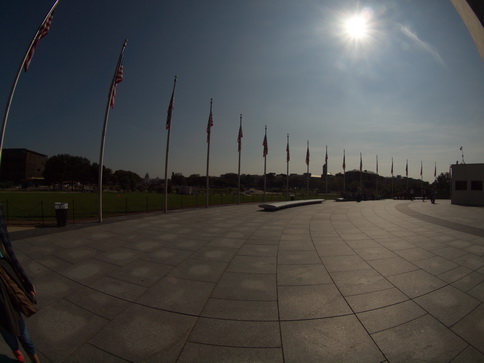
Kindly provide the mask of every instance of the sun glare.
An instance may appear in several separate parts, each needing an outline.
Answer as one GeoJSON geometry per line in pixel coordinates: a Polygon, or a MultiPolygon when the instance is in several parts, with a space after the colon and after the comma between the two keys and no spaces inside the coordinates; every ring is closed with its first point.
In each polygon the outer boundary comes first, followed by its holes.
{"type": "Polygon", "coordinates": [[[368,23],[366,18],[362,15],[354,15],[345,20],[344,25],[344,29],[346,34],[350,39],[357,40],[361,39],[366,37],[368,33],[368,23]]]}
{"type": "Polygon", "coordinates": [[[348,44],[357,45],[360,43],[367,43],[371,40],[374,30],[373,11],[369,8],[366,7],[352,14],[348,14],[341,16],[340,21],[342,34],[345,39],[350,43],[348,44]]]}

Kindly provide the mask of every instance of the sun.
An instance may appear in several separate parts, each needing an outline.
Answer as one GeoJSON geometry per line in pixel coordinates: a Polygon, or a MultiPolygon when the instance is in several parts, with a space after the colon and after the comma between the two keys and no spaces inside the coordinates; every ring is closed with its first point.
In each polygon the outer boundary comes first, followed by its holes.
{"type": "Polygon", "coordinates": [[[367,37],[369,29],[368,19],[362,14],[359,14],[348,17],[343,23],[345,35],[352,40],[361,40],[367,37]]]}
{"type": "Polygon", "coordinates": [[[338,27],[339,34],[348,46],[359,48],[362,45],[369,45],[372,41],[375,35],[376,30],[375,25],[374,13],[372,9],[368,7],[364,7],[364,8],[356,10],[350,13],[348,12],[339,16],[339,29],[338,27]]]}

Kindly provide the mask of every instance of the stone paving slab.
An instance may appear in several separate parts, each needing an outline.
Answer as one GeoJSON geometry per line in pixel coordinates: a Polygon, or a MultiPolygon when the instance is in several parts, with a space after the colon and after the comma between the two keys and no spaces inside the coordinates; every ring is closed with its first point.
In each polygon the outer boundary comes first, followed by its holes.
{"type": "MultiPolygon", "coordinates": [[[[424,361],[484,362],[484,208],[455,206],[446,201],[431,202],[380,201],[336,203],[331,201],[266,213],[254,204],[141,215],[134,218],[116,218],[101,224],[94,223],[41,230],[12,232],[11,236],[17,255],[38,289],[39,310],[27,323],[42,360],[46,362],[241,362],[320,362],[324,361],[393,362],[424,361]]],[[[4,342],[0,340],[0,362],[13,358],[4,342]]]]}

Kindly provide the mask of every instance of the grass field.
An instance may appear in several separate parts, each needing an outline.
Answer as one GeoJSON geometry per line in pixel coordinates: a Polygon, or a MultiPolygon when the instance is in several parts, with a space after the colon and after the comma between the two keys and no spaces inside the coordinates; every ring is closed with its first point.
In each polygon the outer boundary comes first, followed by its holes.
{"type": "MultiPolygon", "coordinates": [[[[5,216],[10,224],[51,224],[56,221],[54,203],[59,202],[68,203],[68,219],[70,223],[82,220],[98,218],[98,193],[50,192],[0,191],[0,202],[3,206],[5,216]]],[[[164,209],[164,194],[135,192],[125,193],[107,193],[103,193],[103,213],[104,217],[133,213],[160,211],[164,209]]],[[[205,195],[188,195],[168,194],[168,209],[196,208],[205,206],[205,195]]],[[[210,196],[210,205],[234,204],[237,202],[235,193],[212,192],[210,196]]],[[[240,203],[262,202],[263,195],[246,195],[240,194],[240,203]]],[[[284,200],[284,196],[280,194],[268,194],[266,196],[266,201],[284,200]]]]}

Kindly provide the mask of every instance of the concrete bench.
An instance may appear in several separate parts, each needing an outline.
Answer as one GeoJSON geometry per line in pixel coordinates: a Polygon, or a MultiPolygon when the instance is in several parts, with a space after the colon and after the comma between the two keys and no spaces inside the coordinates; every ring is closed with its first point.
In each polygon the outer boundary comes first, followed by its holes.
{"type": "Polygon", "coordinates": [[[323,199],[312,199],[310,200],[306,200],[290,201],[280,202],[268,203],[260,204],[259,207],[262,208],[267,211],[276,211],[282,209],[300,206],[312,204],[316,204],[321,203],[325,200],[323,199]]]}

